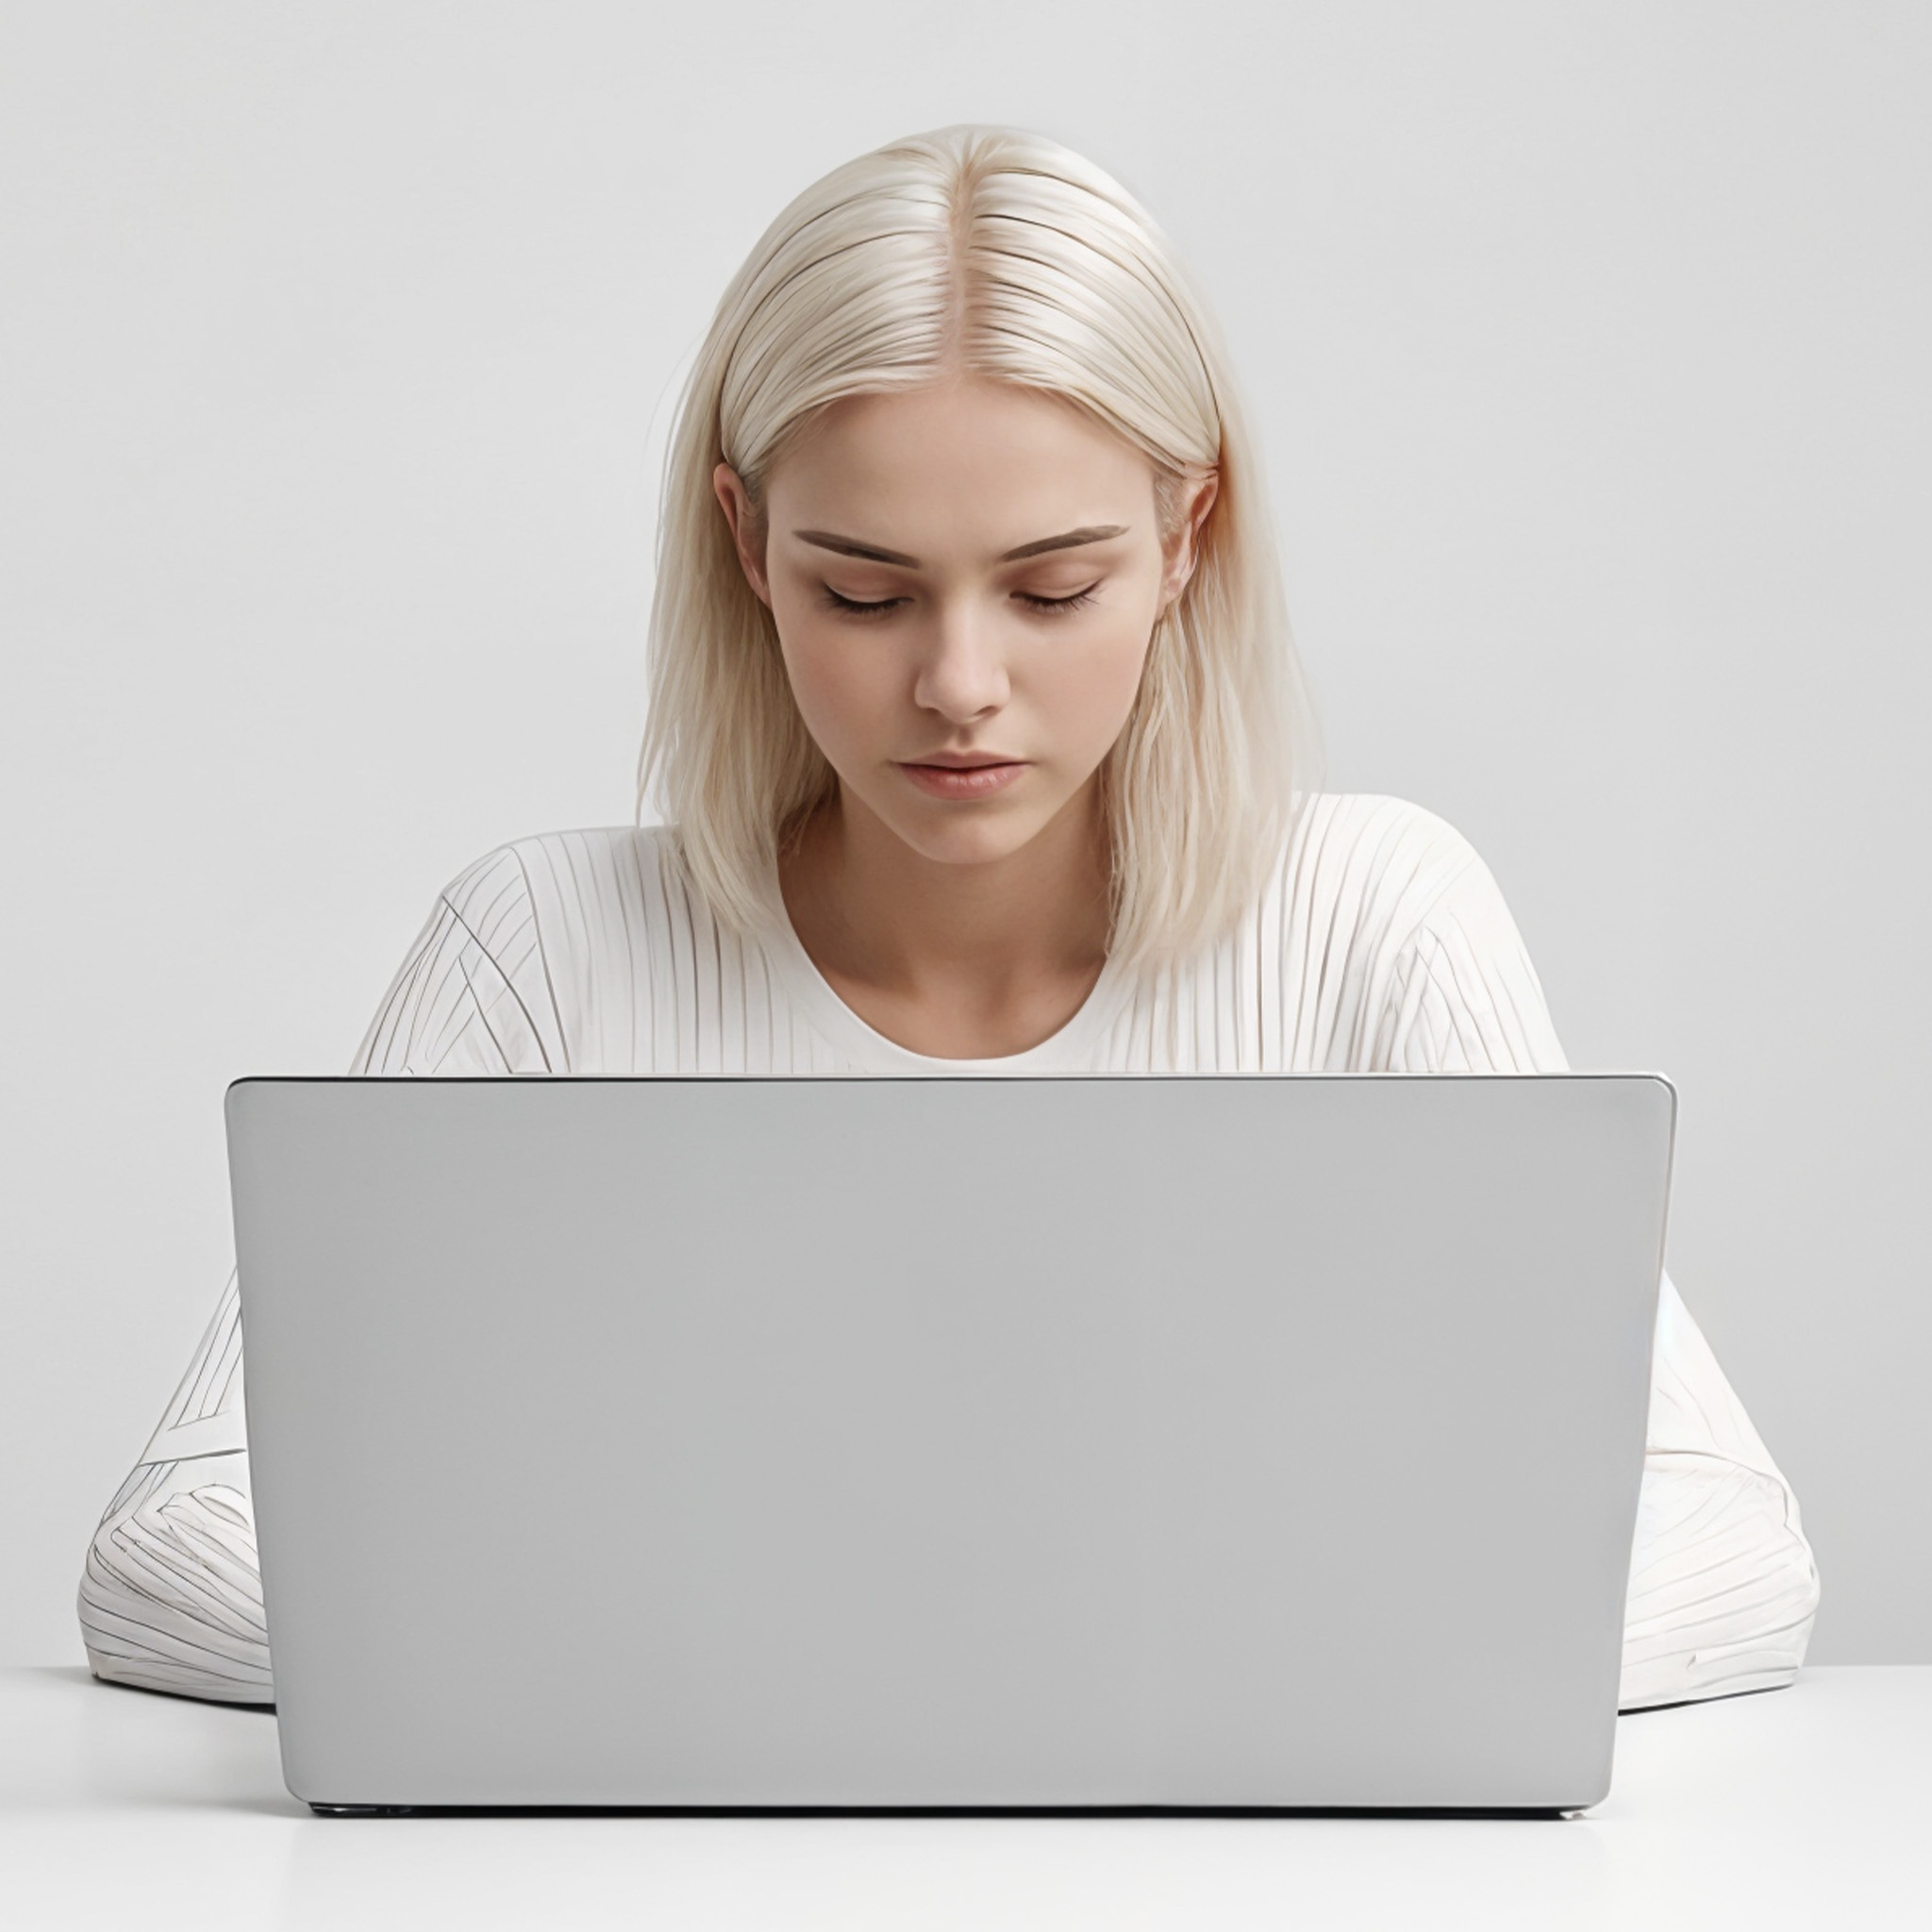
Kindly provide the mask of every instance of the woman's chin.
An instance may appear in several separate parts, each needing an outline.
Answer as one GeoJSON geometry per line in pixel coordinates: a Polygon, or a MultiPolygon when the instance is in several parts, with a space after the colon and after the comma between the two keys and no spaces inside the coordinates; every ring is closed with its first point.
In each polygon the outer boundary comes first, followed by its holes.
{"type": "Polygon", "coordinates": [[[998,862],[1025,847],[1042,827],[1035,813],[947,808],[935,812],[896,815],[888,822],[902,841],[924,858],[936,864],[969,866],[998,862]]]}

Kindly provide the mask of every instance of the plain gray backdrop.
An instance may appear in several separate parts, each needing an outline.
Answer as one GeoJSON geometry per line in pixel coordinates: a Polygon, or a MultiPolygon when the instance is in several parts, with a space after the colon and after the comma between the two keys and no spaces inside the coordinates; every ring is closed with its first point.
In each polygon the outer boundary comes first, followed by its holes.
{"type": "Polygon", "coordinates": [[[1412,797],[1459,825],[1490,861],[1531,948],[1574,1065],[1667,1071],[1682,1093],[1670,1268],[1801,1500],[1824,1578],[1813,1661],[1932,1661],[1927,1170],[1928,591],[1932,13],[1920,4],[1348,0],[750,4],[8,5],[0,15],[0,625],[7,828],[0,1657],[78,1659],[72,1597],[90,1532],[181,1373],[231,1263],[221,1093],[241,1074],[341,1071],[441,884],[508,837],[631,820],[657,462],[675,387],[726,279],[781,204],[827,167],[895,135],[969,119],[1036,127],[1114,170],[1173,234],[1224,323],[1266,450],[1296,628],[1324,715],[1334,788],[1412,797]]]}

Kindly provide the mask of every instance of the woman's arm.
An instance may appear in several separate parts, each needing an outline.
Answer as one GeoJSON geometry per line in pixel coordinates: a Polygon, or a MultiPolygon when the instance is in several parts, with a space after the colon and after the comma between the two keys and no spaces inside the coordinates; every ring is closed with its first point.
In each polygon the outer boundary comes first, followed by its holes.
{"type": "Polygon", "coordinates": [[[1821,1595],[1816,1563],[1803,1532],[1797,1498],[1764,1446],[1666,1272],[1662,1279],[1646,1456],[1626,1615],[1621,1707],[1642,1707],[1773,1687],[1790,1682],[1802,1662],[1821,1595]]]}
{"type": "MultiPolygon", "coordinates": [[[[160,1424],[104,1514],[90,1544],[78,1594],[78,1615],[91,1667],[97,1677],[225,1702],[271,1702],[274,1690],[256,1551],[244,1422],[242,1342],[237,1278],[232,1271],[215,1312],[160,1424]]],[[[396,973],[348,1070],[351,1074],[485,1074],[547,1071],[562,1057],[552,1012],[497,965],[499,954],[541,969],[515,854],[500,849],[471,867],[443,892],[396,973]]]]}
{"type": "Polygon", "coordinates": [[[268,1702],[273,1696],[252,1523],[242,1417],[238,1293],[233,1272],[185,1375],[142,1457],[107,1508],[88,1552],[77,1600],[82,1631],[94,1674],[149,1688],[233,1702],[268,1702]]]}
{"type": "MultiPolygon", "coordinates": [[[[1791,1488],[1775,1466],[1666,1271],[1660,1289],[1646,1446],[1626,1614],[1620,1707],[1625,1709],[1717,1696],[1789,1683],[1802,1661],[1819,1601],[1819,1576],[1791,1488]]],[[[1473,849],[1400,954],[1392,978],[1380,1063],[1394,1071],[1567,1071],[1568,1064],[1530,958],[1493,878],[1473,849]]]]}

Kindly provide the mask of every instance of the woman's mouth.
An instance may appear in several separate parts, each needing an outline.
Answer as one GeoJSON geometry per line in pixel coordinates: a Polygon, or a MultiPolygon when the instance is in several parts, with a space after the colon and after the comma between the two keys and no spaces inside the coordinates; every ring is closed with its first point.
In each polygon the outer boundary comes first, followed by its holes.
{"type": "Polygon", "coordinates": [[[1025,761],[1012,760],[966,765],[952,765],[902,762],[899,767],[921,791],[937,797],[959,799],[980,798],[1004,790],[1028,768],[1025,761]]]}

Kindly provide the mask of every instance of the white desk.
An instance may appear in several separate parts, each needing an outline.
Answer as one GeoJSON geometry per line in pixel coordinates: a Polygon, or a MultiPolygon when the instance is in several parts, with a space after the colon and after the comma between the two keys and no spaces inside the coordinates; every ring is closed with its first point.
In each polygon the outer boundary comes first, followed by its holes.
{"type": "Polygon", "coordinates": [[[967,1927],[1242,1932],[1248,1927],[1480,1928],[1480,1932],[1768,1928],[1932,1928],[1932,1668],[1821,1668],[1786,1690],[1621,1719],[1614,1789],[1603,1807],[1569,1821],[458,1818],[319,1820],[281,1785],[273,1717],[98,1685],[77,1667],[0,1670],[0,1923],[9,1928],[171,1927],[823,1927],[837,1932],[967,1927]]]}

